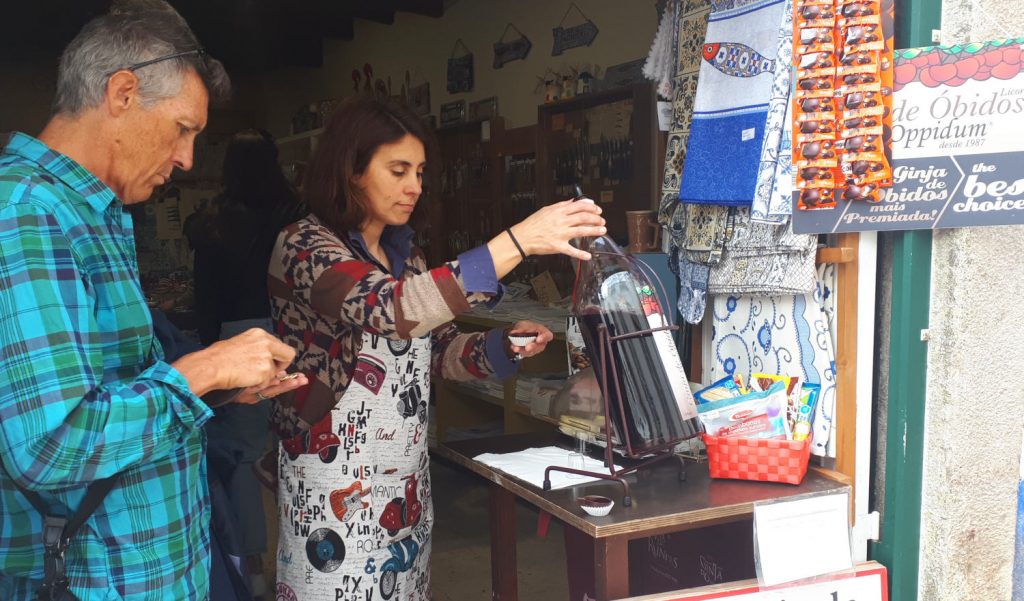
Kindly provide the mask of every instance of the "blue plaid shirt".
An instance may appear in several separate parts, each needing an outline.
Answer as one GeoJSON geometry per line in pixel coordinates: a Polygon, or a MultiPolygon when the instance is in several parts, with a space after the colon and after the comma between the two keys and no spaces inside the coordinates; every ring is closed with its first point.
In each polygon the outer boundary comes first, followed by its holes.
{"type": "Polygon", "coordinates": [[[212,413],[188,388],[185,378],[164,360],[139,281],[131,217],[112,191],[85,168],[29,136],[12,134],[0,156],[0,461],[0,600],[30,600],[43,577],[42,519],[11,481],[39,492],[54,513],[72,514],[79,505],[89,482],[120,473],[120,481],[70,544],[66,569],[74,592],[83,601],[122,599],[206,599],[209,586],[209,518],[203,425],[212,413]]]}

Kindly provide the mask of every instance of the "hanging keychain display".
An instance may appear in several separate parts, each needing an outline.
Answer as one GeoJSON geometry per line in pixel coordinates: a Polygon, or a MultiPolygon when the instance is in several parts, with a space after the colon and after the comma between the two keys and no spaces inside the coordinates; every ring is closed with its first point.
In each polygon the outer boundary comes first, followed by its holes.
{"type": "Polygon", "coordinates": [[[447,65],[447,91],[452,94],[468,92],[472,90],[474,84],[473,55],[463,41],[459,37],[456,41],[447,65]],[[455,56],[460,47],[465,53],[461,56],[455,56]]]}
{"type": "Polygon", "coordinates": [[[502,68],[506,63],[516,60],[522,60],[526,58],[532,47],[532,43],[513,23],[509,22],[506,27],[501,37],[498,41],[494,43],[494,56],[493,67],[496,69],[502,68]],[[519,37],[506,42],[505,37],[508,33],[510,29],[515,31],[519,37]]]}
{"type": "Polygon", "coordinates": [[[583,46],[591,46],[598,33],[598,28],[579,8],[573,1],[557,27],[553,29],[553,42],[552,56],[559,56],[566,50],[583,46]],[[574,8],[584,19],[583,23],[567,28],[563,26],[567,18],[574,8]]]}

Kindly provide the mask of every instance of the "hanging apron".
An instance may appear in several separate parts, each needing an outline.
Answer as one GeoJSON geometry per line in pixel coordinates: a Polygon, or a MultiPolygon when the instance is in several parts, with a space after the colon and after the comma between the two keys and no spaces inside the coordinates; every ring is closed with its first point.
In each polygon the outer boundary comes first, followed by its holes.
{"type": "Polygon", "coordinates": [[[353,380],[338,405],[310,430],[303,454],[291,455],[282,447],[280,454],[278,499],[280,528],[277,562],[277,600],[282,601],[429,601],[432,511],[427,444],[427,410],[430,387],[430,336],[412,340],[389,340],[365,333],[353,380]]]}

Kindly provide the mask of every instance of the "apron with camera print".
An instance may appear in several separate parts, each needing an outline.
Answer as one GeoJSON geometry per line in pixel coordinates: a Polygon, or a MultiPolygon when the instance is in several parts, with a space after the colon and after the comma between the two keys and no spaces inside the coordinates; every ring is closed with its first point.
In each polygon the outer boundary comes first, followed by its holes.
{"type": "Polygon", "coordinates": [[[281,527],[277,559],[277,600],[282,601],[429,601],[432,512],[427,444],[427,411],[430,383],[431,337],[410,340],[389,340],[365,333],[354,378],[336,408],[310,430],[304,454],[292,454],[280,449],[278,501],[281,527]]]}

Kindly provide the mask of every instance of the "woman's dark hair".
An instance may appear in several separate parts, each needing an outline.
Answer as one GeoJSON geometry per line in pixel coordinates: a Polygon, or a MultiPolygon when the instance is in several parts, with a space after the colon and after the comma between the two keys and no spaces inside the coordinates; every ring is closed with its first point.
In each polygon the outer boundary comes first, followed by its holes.
{"type": "Polygon", "coordinates": [[[264,130],[249,129],[236,133],[228,144],[223,165],[223,176],[225,188],[225,196],[231,201],[256,210],[270,209],[294,199],[297,196],[278,163],[278,152],[273,137],[264,130]]]}
{"type": "Polygon", "coordinates": [[[357,97],[344,101],[329,119],[314,156],[305,175],[303,193],[308,209],[337,234],[342,235],[359,229],[366,217],[367,202],[353,179],[364,172],[374,155],[381,146],[397,142],[408,134],[423,143],[428,168],[424,174],[424,191],[410,219],[411,226],[416,227],[423,223],[427,210],[425,201],[429,173],[436,168],[434,159],[437,155],[435,139],[423,121],[406,108],[392,103],[365,97],[357,97]]]}

